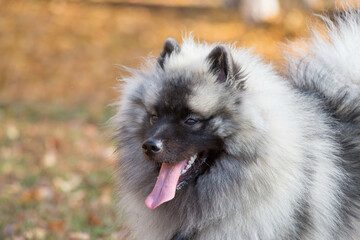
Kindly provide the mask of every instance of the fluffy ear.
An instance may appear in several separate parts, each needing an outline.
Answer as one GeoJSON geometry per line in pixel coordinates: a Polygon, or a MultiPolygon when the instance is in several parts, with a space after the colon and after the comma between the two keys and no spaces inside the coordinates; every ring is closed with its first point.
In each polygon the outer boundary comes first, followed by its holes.
{"type": "Polygon", "coordinates": [[[167,57],[168,58],[173,52],[177,53],[180,52],[181,49],[180,46],[175,39],[171,38],[167,38],[164,44],[163,49],[157,61],[161,68],[164,68],[164,63],[167,57]]]}
{"type": "Polygon", "coordinates": [[[207,59],[210,64],[210,71],[214,74],[218,76],[218,82],[223,83],[224,83],[230,80],[235,80],[236,74],[237,74],[232,57],[231,58],[230,49],[225,45],[218,45],[213,49],[207,57],[207,59]]]}

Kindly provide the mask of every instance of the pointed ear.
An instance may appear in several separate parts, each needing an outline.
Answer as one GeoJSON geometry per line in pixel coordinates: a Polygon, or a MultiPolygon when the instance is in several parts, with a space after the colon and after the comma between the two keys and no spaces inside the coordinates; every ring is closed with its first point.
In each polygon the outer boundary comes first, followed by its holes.
{"type": "Polygon", "coordinates": [[[230,49],[225,45],[218,45],[211,51],[207,58],[207,59],[210,64],[210,68],[209,70],[214,74],[218,76],[218,82],[223,83],[224,83],[228,80],[234,80],[235,73],[234,72],[235,69],[233,60],[230,53],[230,49]]]}
{"type": "Polygon", "coordinates": [[[175,39],[171,38],[167,38],[164,44],[163,49],[160,55],[157,60],[161,68],[164,68],[164,63],[167,57],[168,58],[173,52],[175,53],[179,53],[181,49],[180,46],[175,39]]]}

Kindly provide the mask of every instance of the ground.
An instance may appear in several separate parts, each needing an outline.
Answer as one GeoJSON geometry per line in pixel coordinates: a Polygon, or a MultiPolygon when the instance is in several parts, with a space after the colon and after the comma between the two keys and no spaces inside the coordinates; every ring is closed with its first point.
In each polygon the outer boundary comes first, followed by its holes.
{"type": "Polygon", "coordinates": [[[164,1],[151,1],[160,5],[135,5],[146,1],[135,1],[131,4],[120,4],[86,1],[12,1],[0,0],[0,239],[127,239],[128,231],[122,224],[122,215],[116,216],[115,191],[116,153],[114,154],[114,143],[106,122],[115,112],[110,105],[120,96],[114,87],[118,84],[117,79],[126,74],[118,65],[124,65],[135,68],[141,65],[142,57],[158,56],[165,39],[170,36],[181,42],[181,36],[191,32],[195,38],[212,42],[236,42],[237,46],[252,47],[255,53],[262,54],[266,61],[271,61],[281,69],[281,54],[279,42],[284,42],[306,36],[306,21],[311,21],[302,10],[289,8],[274,22],[257,25],[245,24],[237,11],[220,9],[218,5],[205,7],[183,5],[163,6],[164,1]]]}

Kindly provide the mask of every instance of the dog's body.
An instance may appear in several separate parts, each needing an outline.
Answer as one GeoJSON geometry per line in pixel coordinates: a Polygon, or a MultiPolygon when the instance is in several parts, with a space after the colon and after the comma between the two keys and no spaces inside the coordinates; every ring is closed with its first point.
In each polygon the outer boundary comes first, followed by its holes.
{"type": "Polygon", "coordinates": [[[259,239],[263,240],[298,239],[360,239],[359,209],[360,199],[360,13],[353,10],[335,18],[335,23],[328,22],[328,40],[323,39],[316,32],[307,44],[309,52],[299,50],[296,55],[287,55],[288,73],[286,77],[281,77],[258,57],[243,49],[235,49],[225,45],[210,45],[186,39],[180,47],[174,39],[168,39],[156,64],[150,63],[147,69],[136,71],[126,81],[118,113],[113,119],[116,125],[119,155],[120,206],[127,215],[128,224],[134,237],[138,239],[156,240],[185,239],[259,239]]]}

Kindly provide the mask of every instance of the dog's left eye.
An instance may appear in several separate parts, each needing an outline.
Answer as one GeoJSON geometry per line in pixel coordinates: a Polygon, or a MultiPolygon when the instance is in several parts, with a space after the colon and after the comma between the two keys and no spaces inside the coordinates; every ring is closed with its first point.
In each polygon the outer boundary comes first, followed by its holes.
{"type": "Polygon", "coordinates": [[[190,118],[188,119],[184,122],[186,125],[192,126],[198,123],[199,121],[195,119],[190,118]]]}
{"type": "Polygon", "coordinates": [[[158,121],[158,116],[156,114],[152,114],[154,115],[151,115],[150,120],[150,124],[153,125],[158,121]]]}

